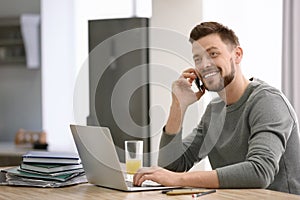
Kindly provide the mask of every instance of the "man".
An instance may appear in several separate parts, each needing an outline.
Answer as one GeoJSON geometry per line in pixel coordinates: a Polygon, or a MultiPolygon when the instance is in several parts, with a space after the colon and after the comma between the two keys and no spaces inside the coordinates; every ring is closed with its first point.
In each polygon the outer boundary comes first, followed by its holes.
{"type": "Polygon", "coordinates": [[[158,167],[142,168],[134,177],[134,184],[139,185],[146,180],[152,180],[167,186],[184,186],[214,188],[264,188],[296,194],[300,194],[300,151],[298,123],[296,115],[291,105],[280,91],[257,79],[246,79],[242,73],[240,65],[243,57],[243,51],[235,34],[232,30],[216,22],[204,22],[194,28],[190,35],[195,68],[191,68],[184,71],[178,80],[172,84],[172,102],[168,119],[161,138],[159,159],[158,163],[162,168],[158,167]],[[189,106],[199,100],[206,90],[217,92],[219,97],[210,102],[199,124],[192,133],[182,140],[181,127],[185,112],[189,106]],[[187,172],[195,163],[201,161],[207,154],[213,170],[209,171],[199,171],[187,172]],[[194,92],[190,87],[197,76],[204,84],[198,92],[194,92]]]}

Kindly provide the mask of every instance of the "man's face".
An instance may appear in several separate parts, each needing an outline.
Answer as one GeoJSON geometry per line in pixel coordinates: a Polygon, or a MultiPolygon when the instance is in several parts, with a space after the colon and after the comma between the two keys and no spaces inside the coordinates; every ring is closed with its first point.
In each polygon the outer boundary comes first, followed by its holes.
{"type": "Polygon", "coordinates": [[[204,84],[205,88],[209,91],[213,91],[218,92],[225,88],[229,84],[231,83],[235,76],[235,64],[233,60],[234,54],[230,47],[225,44],[217,34],[211,34],[200,39],[194,42],[193,43],[192,48],[193,58],[195,63],[197,75],[198,75],[204,84]]]}

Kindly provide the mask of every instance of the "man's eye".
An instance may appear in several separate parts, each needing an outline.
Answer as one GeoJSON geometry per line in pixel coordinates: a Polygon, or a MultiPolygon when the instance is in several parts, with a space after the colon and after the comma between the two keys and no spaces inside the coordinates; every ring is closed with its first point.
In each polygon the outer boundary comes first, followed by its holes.
{"type": "Polygon", "coordinates": [[[214,58],[218,56],[218,53],[216,52],[211,52],[210,55],[211,58],[214,58]]]}
{"type": "Polygon", "coordinates": [[[197,58],[198,59],[194,59],[195,64],[200,64],[201,63],[201,59],[197,58]]]}

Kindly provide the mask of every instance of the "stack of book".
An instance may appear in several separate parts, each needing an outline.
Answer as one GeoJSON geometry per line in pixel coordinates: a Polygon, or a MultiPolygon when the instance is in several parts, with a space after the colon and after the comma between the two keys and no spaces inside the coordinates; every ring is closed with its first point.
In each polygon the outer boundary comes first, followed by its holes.
{"type": "Polygon", "coordinates": [[[48,152],[44,151],[30,151],[23,155],[22,162],[19,166],[3,170],[2,170],[6,175],[6,181],[7,185],[29,186],[42,187],[59,187],[72,185],[87,182],[81,162],[78,154],[72,153],[48,152]]]}

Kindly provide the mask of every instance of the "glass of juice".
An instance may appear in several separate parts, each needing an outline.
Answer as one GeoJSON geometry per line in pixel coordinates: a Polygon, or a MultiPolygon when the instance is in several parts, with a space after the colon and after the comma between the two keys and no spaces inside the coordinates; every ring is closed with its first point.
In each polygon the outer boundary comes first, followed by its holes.
{"type": "Polygon", "coordinates": [[[139,140],[128,140],[130,141],[125,141],[125,152],[126,170],[127,174],[133,175],[134,174],[138,171],[137,170],[143,166],[143,141],[139,140]]]}

